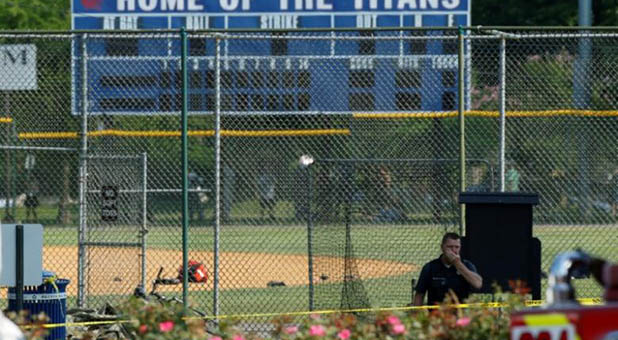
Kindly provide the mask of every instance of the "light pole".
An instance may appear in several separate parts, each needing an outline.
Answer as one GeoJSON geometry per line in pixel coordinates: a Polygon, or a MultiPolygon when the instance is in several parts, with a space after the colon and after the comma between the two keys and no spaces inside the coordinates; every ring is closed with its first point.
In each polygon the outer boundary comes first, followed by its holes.
{"type": "Polygon", "coordinates": [[[313,189],[311,171],[311,166],[315,163],[315,159],[310,155],[302,155],[299,160],[299,167],[304,170],[305,186],[302,187],[306,190],[306,196],[305,209],[307,221],[307,244],[309,291],[309,311],[314,311],[314,296],[313,273],[312,237],[313,223],[312,219],[311,204],[313,193],[313,189]]]}

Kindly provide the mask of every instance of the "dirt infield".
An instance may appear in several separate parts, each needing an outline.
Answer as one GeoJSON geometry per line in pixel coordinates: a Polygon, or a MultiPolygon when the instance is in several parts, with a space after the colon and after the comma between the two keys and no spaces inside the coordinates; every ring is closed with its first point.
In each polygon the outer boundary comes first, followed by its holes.
{"type": "MultiPolygon", "coordinates": [[[[262,253],[225,252],[220,254],[220,289],[265,288],[270,281],[282,281],[287,286],[306,285],[308,280],[308,257],[303,255],[293,255],[262,253]]],[[[102,247],[89,250],[88,273],[89,279],[86,289],[88,295],[130,294],[140,281],[139,248],[116,248],[102,247]]],[[[71,283],[67,288],[68,295],[77,295],[77,266],[78,252],[76,247],[60,246],[45,246],[43,252],[43,268],[57,272],[59,277],[71,279],[71,283]]],[[[359,275],[363,278],[376,278],[403,274],[419,269],[415,264],[366,259],[356,259],[356,264],[359,275]]],[[[161,265],[165,268],[164,276],[174,277],[183,257],[180,251],[148,249],[146,254],[147,262],[147,282],[152,281],[161,265]]],[[[319,269],[315,276],[329,277],[329,282],[342,281],[343,258],[315,257],[316,268],[332,268],[330,269],[319,269]],[[328,262],[328,266],[319,265],[328,262]]],[[[213,252],[194,252],[189,253],[189,258],[205,263],[210,278],[212,276],[213,252]]],[[[212,280],[209,279],[207,284],[190,284],[190,290],[208,290],[212,288],[212,280]]],[[[169,287],[165,290],[179,290],[179,286],[169,287]]]]}

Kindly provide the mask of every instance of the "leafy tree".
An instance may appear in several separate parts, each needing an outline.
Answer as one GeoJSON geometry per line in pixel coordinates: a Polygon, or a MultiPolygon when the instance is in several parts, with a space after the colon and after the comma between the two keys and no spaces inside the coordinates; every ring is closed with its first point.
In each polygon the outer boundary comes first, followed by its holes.
{"type": "Polygon", "coordinates": [[[52,30],[61,29],[65,30],[70,28],[70,4],[69,0],[55,0],[51,1],[45,0],[5,0],[0,2],[0,29],[47,29],[52,30]]]}
{"type": "Polygon", "coordinates": [[[495,26],[525,26],[532,25],[555,26],[571,26],[577,24],[577,1],[559,1],[537,0],[520,1],[516,0],[495,1],[489,0],[472,1],[472,21],[473,25],[495,26]]]}
{"type": "Polygon", "coordinates": [[[618,0],[602,0],[598,1],[593,1],[592,5],[593,15],[593,21],[594,25],[609,26],[613,26],[618,25],[618,0]]]}
{"type": "MultiPolygon", "coordinates": [[[[488,0],[476,0],[472,2],[472,21],[473,25],[495,26],[574,26],[578,24],[578,1],[572,1],[540,0],[529,0],[525,1],[513,0],[498,1],[488,0]]],[[[610,26],[618,24],[618,0],[592,0],[593,26],[610,26]]]]}

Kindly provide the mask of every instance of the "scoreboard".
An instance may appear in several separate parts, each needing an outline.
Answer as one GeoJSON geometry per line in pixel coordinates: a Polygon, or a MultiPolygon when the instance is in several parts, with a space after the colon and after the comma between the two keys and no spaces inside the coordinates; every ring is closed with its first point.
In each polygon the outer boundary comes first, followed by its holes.
{"type": "MultiPolygon", "coordinates": [[[[444,32],[436,30],[422,32],[437,39],[410,40],[405,37],[421,34],[396,28],[470,26],[470,0],[72,0],[72,28],[76,30],[99,30],[120,33],[124,30],[188,29],[189,35],[188,71],[189,75],[189,114],[210,114],[214,111],[215,55],[214,40],[192,34],[190,30],[221,29],[240,29],[263,30],[329,29],[348,28],[344,31],[288,32],[273,32],[291,39],[223,39],[221,47],[221,110],[229,114],[272,113],[295,114],[325,113],[454,111],[457,100],[457,39],[438,39],[444,32]],[[388,36],[388,39],[360,39],[359,36],[388,36]],[[380,27],[390,27],[393,31],[370,31],[380,27]]],[[[84,42],[87,55],[88,114],[175,114],[181,106],[180,35],[153,33],[152,37],[124,35],[105,36],[93,34],[84,42]]],[[[82,79],[80,64],[81,44],[76,41],[73,50],[73,113],[80,114],[82,79]]]]}

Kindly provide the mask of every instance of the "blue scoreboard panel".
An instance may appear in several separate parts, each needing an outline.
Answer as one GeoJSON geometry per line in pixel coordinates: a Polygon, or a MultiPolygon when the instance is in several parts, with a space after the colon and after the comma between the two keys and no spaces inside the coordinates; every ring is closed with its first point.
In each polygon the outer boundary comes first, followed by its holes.
{"type": "MultiPolygon", "coordinates": [[[[359,31],[302,33],[308,39],[232,39],[222,41],[222,110],[231,113],[293,113],[410,112],[454,110],[457,102],[457,47],[455,39],[409,40],[410,31],[371,31],[372,28],[431,27],[470,26],[470,0],[72,0],[72,29],[103,30],[121,33],[125,30],[185,29],[190,30],[219,29],[266,29],[359,28],[359,31]],[[400,36],[405,39],[373,40],[349,40],[327,39],[333,36],[400,36]]],[[[107,38],[96,34],[85,42],[88,56],[87,73],[89,114],[162,114],[177,113],[180,109],[180,40],[171,34],[153,38],[122,36],[107,38]]],[[[197,38],[190,34],[189,45],[189,113],[205,114],[214,112],[214,40],[197,38]]],[[[73,112],[79,115],[81,80],[79,58],[74,58],[73,86],[74,90],[73,112]]],[[[80,43],[75,43],[74,54],[81,53],[80,43]]],[[[443,35],[441,31],[426,31],[427,35],[443,35]]]]}

